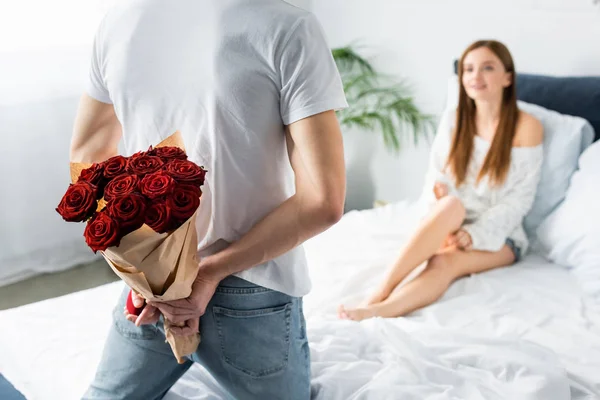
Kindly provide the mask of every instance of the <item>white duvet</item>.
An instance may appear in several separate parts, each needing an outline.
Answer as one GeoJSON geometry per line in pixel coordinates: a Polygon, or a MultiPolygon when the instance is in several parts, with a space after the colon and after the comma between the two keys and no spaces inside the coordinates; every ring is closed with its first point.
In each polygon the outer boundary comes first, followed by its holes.
{"type": "MultiPolygon", "coordinates": [[[[538,399],[543,400],[600,399],[600,310],[594,309],[568,271],[531,255],[515,266],[465,278],[455,283],[440,301],[406,318],[366,320],[360,323],[335,319],[336,307],[341,302],[351,305],[361,300],[379,279],[414,225],[418,214],[412,205],[401,203],[377,209],[346,214],[340,223],[306,245],[314,288],[304,302],[312,357],[312,398],[327,400],[368,399],[538,399]]],[[[31,400],[79,399],[93,375],[110,321],[110,312],[122,287],[120,282],[0,313],[0,372],[31,400]],[[25,350],[16,343],[29,343],[25,350]]],[[[225,399],[228,395],[196,365],[168,393],[166,400],[225,399]]]]}

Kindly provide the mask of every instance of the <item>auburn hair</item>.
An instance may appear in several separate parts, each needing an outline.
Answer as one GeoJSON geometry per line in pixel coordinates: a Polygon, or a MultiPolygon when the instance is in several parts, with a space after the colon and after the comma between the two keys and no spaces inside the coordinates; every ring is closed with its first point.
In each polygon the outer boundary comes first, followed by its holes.
{"type": "Polygon", "coordinates": [[[467,54],[478,48],[485,47],[492,51],[501,61],[506,71],[513,74],[511,86],[504,88],[500,117],[497,129],[477,178],[477,183],[487,175],[491,184],[498,185],[504,183],[510,167],[512,145],[519,116],[514,75],[515,68],[512,57],[506,46],[496,40],[482,40],[472,44],[465,50],[460,59],[458,66],[459,85],[460,87],[455,129],[448,157],[447,163],[456,180],[456,186],[460,186],[465,180],[473,150],[476,131],[475,117],[476,113],[475,101],[468,96],[462,82],[464,71],[464,61],[467,54]]]}

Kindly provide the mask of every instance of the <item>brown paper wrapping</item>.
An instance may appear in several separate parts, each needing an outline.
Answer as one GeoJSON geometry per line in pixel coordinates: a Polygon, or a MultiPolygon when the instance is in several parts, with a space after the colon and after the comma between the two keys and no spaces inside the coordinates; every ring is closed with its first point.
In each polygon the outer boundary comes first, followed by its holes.
{"type": "MultiPolygon", "coordinates": [[[[135,231],[123,237],[118,247],[110,247],[101,253],[114,272],[131,288],[143,296],[146,300],[163,301],[169,301],[186,298],[190,295],[192,286],[198,272],[196,219],[197,211],[190,219],[177,229],[169,233],[158,234],[146,225],[135,231]]],[[[172,324],[166,319],[165,326],[166,338],[178,362],[183,363],[184,357],[195,352],[200,342],[200,334],[185,336],[174,336],[171,331],[172,324]]],[[[185,150],[179,130],[154,147],[176,146],[185,150]]],[[[71,163],[71,182],[76,182],[82,170],[88,167],[92,164],[76,163],[71,163]]]]}

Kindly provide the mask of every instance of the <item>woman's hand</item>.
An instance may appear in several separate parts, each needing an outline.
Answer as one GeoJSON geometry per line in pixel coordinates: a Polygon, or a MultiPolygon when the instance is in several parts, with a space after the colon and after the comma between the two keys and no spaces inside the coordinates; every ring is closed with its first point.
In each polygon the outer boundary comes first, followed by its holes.
{"type": "Polygon", "coordinates": [[[455,246],[460,249],[466,251],[472,251],[472,239],[469,233],[463,229],[461,229],[456,232],[448,237],[445,243],[450,246],[455,246]]]}
{"type": "Polygon", "coordinates": [[[436,198],[438,200],[447,195],[448,195],[448,187],[446,184],[439,182],[435,182],[433,190],[436,198]]]}

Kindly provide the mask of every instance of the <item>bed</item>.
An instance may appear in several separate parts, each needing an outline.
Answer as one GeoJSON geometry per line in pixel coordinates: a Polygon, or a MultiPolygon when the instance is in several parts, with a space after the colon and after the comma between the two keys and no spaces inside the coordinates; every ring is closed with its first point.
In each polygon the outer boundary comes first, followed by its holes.
{"type": "MultiPolygon", "coordinates": [[[[552,155],[545,179],[554,183],[551,187],[542,182],[535,204],[540,213],[527,220],[536,250],[513,266],[457,280],[439,302],[403,318],[367,320],[360,322],[337,320],[336,309],[339,303],[351,305],[361,300],[376,283],[414,227],[422,213],[420,201],[403,201],[372,209],[348,212],[336,226],[305,243],[314,290],[304,299],[312,363],[312,398],[325,400],[368,399],[493,399],[585,400],[600,399],[600,230],[600,206],[589,193],[600,165],[600,141],[590,146],[594,136],[589,124],[528,103],[522,105],[542,115],[546,130],[546,151],[552,155]],[[573,224],[573,213],[578,213],[579,223],[573,224]]],[[[92,378],[111,322],[111,311],[124,284],[117,282],[65,296],[0,312],[0,373],[30,400],[79,399],[92,378]]],[[[197,364],[167,393],[166,400],[228,399],[227,395],[197,364]]]]}
{"type": "MultiPolygon", "coordinates": [[[[588,400],[600,398],[600,307],[583,293],[576,279],[566,268],[549,262],[537,255],[530,255],[515,266],[465,278],[455,283],[440,301],[406,318],[366,320],[360,323],[336,319],[336,306],[341,302],[350,304],[361,299],[393,257],[415,223],[417,203],[401,202],[370,210],[350,212],[333,228],[306,244],[314,287],[305,304],[312,359],[312,398],[328,400],[344,399],[501,399],[588,400]]],[[[78,400],[93,376],[110,323],[111,310],[122,288],[121,281],[92,289],[6,311],[0,312],[0,372],[30,400],[78,400]]],[[[227,399],[226,394],[208,377],[200,366],[194,366],[168,393],[166,400],[227,399]]]]}

